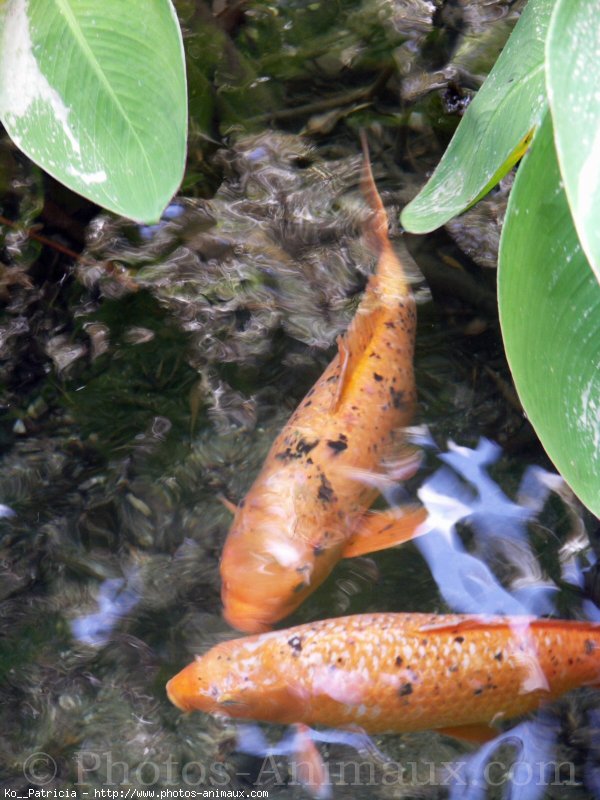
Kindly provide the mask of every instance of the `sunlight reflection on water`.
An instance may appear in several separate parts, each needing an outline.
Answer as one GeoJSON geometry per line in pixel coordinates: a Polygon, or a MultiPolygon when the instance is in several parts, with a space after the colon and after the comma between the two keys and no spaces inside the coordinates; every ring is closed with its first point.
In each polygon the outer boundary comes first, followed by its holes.
{"type": "Polygon", "coordinates": [[[99,587],[97,600],[98,610],[92,613],[74,619],[71,623],[71,629],[75,638],[84,643],[95,646],[100,646],[105,644],[110,640],[113,630],[122,617],[134,608],[140,597],[139,593],[132,587],[130,582],[120,578],[105,580],[99,587]]]}
{"type": "MultiPolygon", "coordinates": [[[[415,544],[427,562],[443,597],[451,609],[463,613],[504,614],[549,614],[556,610],[551,596],[558,590],[553,582],[542,577],[542,570],[528,543],[526,526],[542,508],[550,491],[545,471],[537,467],[526,470],[518,493],[529,501],[525,507],[512,502],[484,469],[496,462],[501,454],[501,448],[486,439],[481,439],[475,450],[449,443],[449,452],[440,454],[439,458],[453,469],[441,468],[419,488],[418,496],[429,513],[430,534],[415,540],[415,544]],[[499,582],[483,559],[466,552],[456,529],[458,522],[467,522],[474,531],[478,542],[482,540],[484,553],[487,539],[495,543],[507,538],[518,541],[518,563],[528,563],[530,572],[528,584],[509,593],[499,582]]],[[[510,553],[505,549],[503,555],[506,560],[510,553]]]]}

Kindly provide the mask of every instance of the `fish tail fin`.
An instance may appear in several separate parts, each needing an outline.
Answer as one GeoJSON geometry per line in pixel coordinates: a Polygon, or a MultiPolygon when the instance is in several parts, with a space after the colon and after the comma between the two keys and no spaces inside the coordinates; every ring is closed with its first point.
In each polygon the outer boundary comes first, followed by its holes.
{"type": "Polygon", "coordinates": [[[404,296],[410,294],[404,269],[393,249],[388,236],[388,216],[375,183],[371,167],[367,137],[364,131],[360,132],[364,158],[361,179],[361,190],[371,212],[365,231],[365,237],[370,247],[372,247],[379,257],[377,271],[381,283],[386,285],[384,292],[391,296],[399,295],[404,296]]]}
{"type": "Polygon", "coordinates": [[[376,186],[372,171],[367,137],[365,131],[361,130],[360,135],[363,153],[363,163],[361,179],[361,189],[364,197],[371,211],[371,216],[369,222],[369,227],[366,234],[370,244],[380,253],[384,250],[390,248],[390,244],[388,236],[388,216],[376,186]]]}

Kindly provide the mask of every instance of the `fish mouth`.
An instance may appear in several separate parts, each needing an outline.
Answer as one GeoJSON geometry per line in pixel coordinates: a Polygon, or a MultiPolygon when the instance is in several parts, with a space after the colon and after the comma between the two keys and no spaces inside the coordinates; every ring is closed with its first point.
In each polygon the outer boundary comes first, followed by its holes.
{"type": "Polygon", "coordinates": [[[183,712],[189,712],[199,710],[209,713],[214,712],[217,707],[213,699],[212,699],[202,692],[198,690],[198,682],[196,664],[194,662],[168,681],[166,685],[166,694],[171,703],[183,712]]]}
{"type": "Polygon", "coordinates": [[[166,683],[166,694],[171,703],[183,712],[202,711],[206,713],[219,714],[226,717],[245,716],[238,712],[248,706],[243,701],[227,695],[220,695],[217,699],[210,698],[205,695],[191,695],[185,681],[182,686],[181,672],[166,683]]]}
{"type": "Polygon", "coordinates": [[[176,676],[168,681],[166,685],[166,690],[167,696],[170,702],[182,711],[188,711],[189,709],[179,696],[179,694],[176,689],[176,676]]]}

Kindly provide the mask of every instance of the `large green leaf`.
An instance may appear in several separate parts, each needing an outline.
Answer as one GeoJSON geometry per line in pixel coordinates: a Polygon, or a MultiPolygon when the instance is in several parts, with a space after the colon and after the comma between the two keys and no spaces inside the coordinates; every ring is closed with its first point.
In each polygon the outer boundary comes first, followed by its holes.
{"type": "Polygon", "coordinates": [[[559,164],[575,225],[584,250],[596,275],[600,281],[600,107],[599,98],[600,66],[600,4],[593,0],[558,0],[551,20],[546,49],[548,93],[553,120],[559,164]]]}
{"type": "Polygon", "coordinates": [[[596,514],[600,514],[600,288],[581,248],[561,184],[554,146],[551,118],[548,113],[534,140],[530,153],[520,168],[510,198],[501,243],[498,275],[500,315],[507,356],[521,401],[546,450],[556,466],[583,502],[596,514]]]}
{"type": "Polygon", "coordinates": [[[411,232],[421,233],[430,231],[440,226],[478,200],[508,172],[524,151],[524,141],[541,116],[545,103],[544,62],[544,44],[554,0],[530,0],[525,9],[496,64],[464,115],[444,155],[429,181],[422,190],[404,210],[401,217],[402,225],[411,232]]]}
{"type": "Polygon", "coordinates": [[[36,163],[70,188],[111,210],[140,221],[155,222],[181,181],[184,166],[187,122],[186,83],[181,35],[171,0],[5,0],[0,5],[0,118],[14,142],[36,163]]]}

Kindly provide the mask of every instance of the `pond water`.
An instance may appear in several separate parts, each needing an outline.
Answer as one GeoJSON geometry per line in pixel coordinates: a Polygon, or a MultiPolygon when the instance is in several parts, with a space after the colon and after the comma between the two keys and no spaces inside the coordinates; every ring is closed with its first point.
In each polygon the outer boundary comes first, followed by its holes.
{"type": "MultiPolygon", "coordinates": [[[[188,51],[192,113],[189,166],[183,188],[156,227],[141,226],[78,206],[3,143],[3,210],[25,226],[40,218],[57,242],[82,251],[76,262],[17,232],[4,235],[0,331],[3,386],[0,487],[0,770],[8,796],[26,796],[29,790],[74,791],[78,797],[201,796],[167,791],[267,791],[269,797],[308,797],[296,774],[289,730],[275,726],[239,730],[234,722],[198,713],[182,714],[166,698],[165,682],[210,646],[238,635],[221,619],[219,558],[231,518],[219,497],[238,502],[250,486],[275,436],[326,365],[353,315],[375,261],[360,235],[366,212],[358,184],[361,159],[357,130],[368,128],[375,177],[388,210],[394,244],[413,275],[419,317],[415,363],[420,406],[411,435],[424,452],[418,473],[385,499],[395,502],[422,500],[436,516],[436,533],[399,548],[343,562],[285,625],[342,615],[384,611],[519,613],[598,620],[597,526],[555,473],[519,407],[504,358],[495,308],[494,259],[505,194],[503,188],[449,230],[427,237],[400,237],[397,213],[423,182],[457,121],[456,112],[493,60],[523,4],[507,2],[449,2],[241,3],[215,19],[207,5],[179,2],[188,51]]],[[[530,718],[503,724],[497,740],[481,747],[431,732],[362,738],[347,731],[315,735],[335,798],[600,797],[598,694],[581,688],[530,718]]]]}

